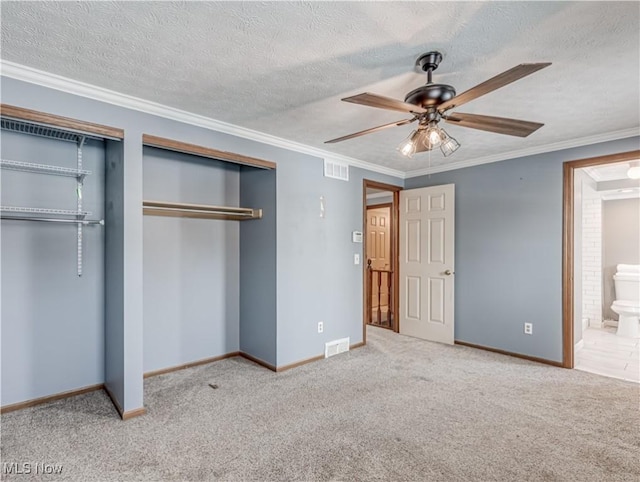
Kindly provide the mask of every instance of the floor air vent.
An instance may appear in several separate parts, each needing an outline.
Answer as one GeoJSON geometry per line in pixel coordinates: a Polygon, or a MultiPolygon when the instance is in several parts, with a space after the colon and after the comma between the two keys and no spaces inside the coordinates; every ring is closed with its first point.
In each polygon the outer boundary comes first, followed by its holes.
{"type": "Polygon", "coordinates": [[[326,358],[345,352],[349,351],[350,342],[350,338],[349,337],[345,338],[327,342],[325,345],[325,358],[326,358]]]}

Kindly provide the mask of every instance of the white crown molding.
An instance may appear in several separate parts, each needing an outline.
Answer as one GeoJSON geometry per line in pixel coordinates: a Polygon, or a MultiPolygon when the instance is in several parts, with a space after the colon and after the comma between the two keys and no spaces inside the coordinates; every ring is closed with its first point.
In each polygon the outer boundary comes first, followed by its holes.
{"type": "Polygon", "coordinates": [[[640,128],[636,127],[612,132],[568,140],[550,144],[512,151],[495,155],[481,157],[450,164],[439,165],[427,168],[409,171],[405,173],[405,178],[410,178],[469,167],[489,163],[507,160],[550,152],[589,145],[631,137],[640,135],[640,128]]]}
{"type": "Polygon", "coordinates": [[[589,167],[583,168],[585,173],[594,181],[597,183],[602,181],[602,177],[599,173],[599,171],[595,168],[598,166],[593,166],[589,167]]]}
{"type": "Polygon", "coordinates": [[[349,165],[371,171],[404,179],[405,173],[401,171],[334,153],[264,133],[185,111],[68,78],[2,59],[0,59],[0,75],[22,81],[83,97],[142,112],[188,124],[213,130],[277,147],[310,155],[324,159],[325,158],[343,162],[349,165]]]}
{"type": "Polygon", "coordinates": [[[142,99],[33,68],[9,61],[0,59],[0,75],[22,81],[134,110],[192,125],[209,129],[281,148],[298,152],[321,158],[327,158],[343,162],[352,166],[403,179],[522,157],[636,136],[640,134],[639,128],[633,128],[524,149],[447,164],[405,172],[334,153],[264,133],[142,99]]]}

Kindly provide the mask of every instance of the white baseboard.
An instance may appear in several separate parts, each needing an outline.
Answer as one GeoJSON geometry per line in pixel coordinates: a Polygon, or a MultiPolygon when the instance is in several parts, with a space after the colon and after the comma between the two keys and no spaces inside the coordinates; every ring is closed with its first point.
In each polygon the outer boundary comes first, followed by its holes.
{"type": "Polygon", "coordinates": [[[576,352],[584,347],[584,339],[581,339],[580,341],[575,344],[574,348],[574,352],[576,352]]]}
{"type": "Polygon", "coordinates": [[[606,327],[613,327],[617,328],[618,326],[618,321],[616,320],[604,320],[603,322],[603,326],[606,327]]]}

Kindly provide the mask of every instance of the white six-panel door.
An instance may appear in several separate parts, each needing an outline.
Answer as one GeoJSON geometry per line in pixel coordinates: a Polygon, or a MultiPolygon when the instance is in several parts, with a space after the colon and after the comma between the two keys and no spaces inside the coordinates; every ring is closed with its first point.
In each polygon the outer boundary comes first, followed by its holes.
{"type": "Polygon", "coordinates": [[[442,343],[454,344],[454,184],[400,191],[400,260],[399,264],[400,276],[400,333],[442,343]]]}

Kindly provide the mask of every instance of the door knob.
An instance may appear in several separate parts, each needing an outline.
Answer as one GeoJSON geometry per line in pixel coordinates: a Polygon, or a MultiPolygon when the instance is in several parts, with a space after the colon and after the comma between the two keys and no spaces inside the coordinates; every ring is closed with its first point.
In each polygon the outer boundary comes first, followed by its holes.
{"type": "Polygon", "coordinates": [[[448,269],[446,270],[445,270],[444,274],[448,276],[453,274],[455,273],[448,269]]]}

